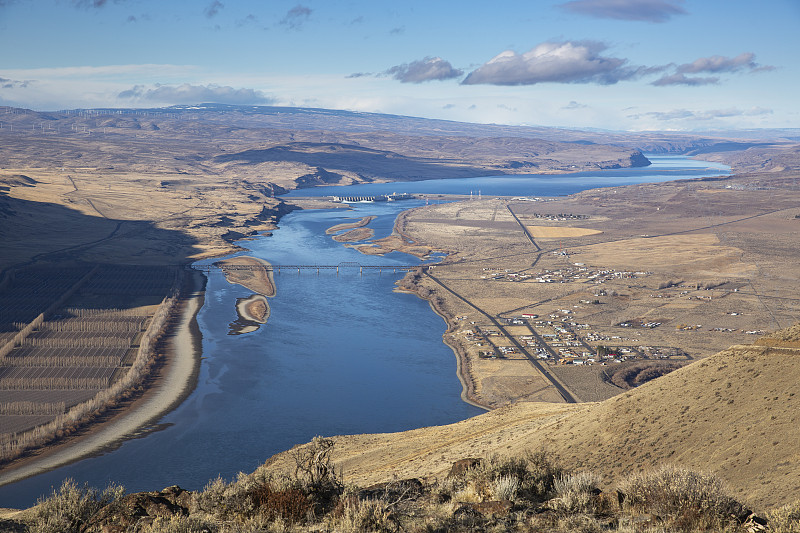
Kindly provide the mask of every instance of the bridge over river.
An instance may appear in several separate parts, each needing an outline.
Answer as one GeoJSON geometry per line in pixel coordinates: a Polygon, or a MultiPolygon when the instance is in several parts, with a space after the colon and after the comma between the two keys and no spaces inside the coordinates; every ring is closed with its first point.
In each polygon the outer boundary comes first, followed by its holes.
{"type": "MultiPolygon", "coordinates": [[[[300,273],[306,271],[314,271],[318,274],[323,271],[330,272],[336,271],[337,276],[340,272],[351,272],[358,270],[359,274],[369,273],[398,272],[409,272],[421,268],[426,269],[435,265],[363,265],[357,262],[343,262],[334,265],[246,265],[228,264],[224,265],[225,270],[231,271],[242,270],[259,270],[263,269],[269,272],[280,274],[283,272],[289,273],[294,272],[300,273]]],[[[222,270],[223,266],[217,263],[202,265],[193,265],[192,268],[206,272],[213,270],[222,270]]]]}

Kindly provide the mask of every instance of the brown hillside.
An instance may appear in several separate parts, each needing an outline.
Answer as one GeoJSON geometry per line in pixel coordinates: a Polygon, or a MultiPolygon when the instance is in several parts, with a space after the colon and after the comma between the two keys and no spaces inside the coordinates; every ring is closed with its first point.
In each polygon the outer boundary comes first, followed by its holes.
{"type": "MultiPolygon", "coordinates": [[[[800,498],[800,348],[754,345],[733,347],[604,402],[578,405],[519,403],[453,425],[420,429],[401,433],[337,437],[335,459],[349,481],[364,484],[398,478],[442,475],[455,459],[498,453],[502,455],[544,449],[557,454],[568,468],[592,470],[605,476],[608,485],[624,474],[670,463],[717,474],[729,484],[733,495],[758,509],[771,508],[800,498]]],[[[784,344],[800,337],[800,324],[769,337],[784,344]]],[[[266,469],[292,468],[291,458],[286,453],[269,460],[266,469]]]]}

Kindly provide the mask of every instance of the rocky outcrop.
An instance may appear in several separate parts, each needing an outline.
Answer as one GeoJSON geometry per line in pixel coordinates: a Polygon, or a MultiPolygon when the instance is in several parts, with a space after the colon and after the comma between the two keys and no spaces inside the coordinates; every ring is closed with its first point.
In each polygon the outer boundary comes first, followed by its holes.
{"type": "Polygon", "coordinates": [[[89,522],[83,530],[87,533],[123,533],[128,531],[137,530],[142,526],[151,524],[156,518],[169,518],[175,516],[188,516],[191,510],[194,493],[183,489],[177,486],[171,486],[157,492],[147,492],[135,493],[125,496],[101,509],[89,522]]]}
{"type": "Polygon", "coordinates": [[[641,151],[635,151],[630,157],[630,167],[645,167],[651,165],[651,161],[646,157],[645,157],[641,151]]]}

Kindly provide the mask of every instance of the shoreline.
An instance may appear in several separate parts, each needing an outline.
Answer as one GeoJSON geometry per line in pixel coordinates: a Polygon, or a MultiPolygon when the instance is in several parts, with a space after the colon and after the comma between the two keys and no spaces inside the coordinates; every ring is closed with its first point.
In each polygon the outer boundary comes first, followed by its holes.
{"type": "Polygon", "coordinates": [[[195,388],[199,371],[202,337],[196,317],[204,302],[206,278],[201,272],[192,271],[192,287],[189,294],[180,304],[179,319],[176,326],[166,333],[167,355],[166,363],[153,378],[153,383],[143,395],[108,420],[87,426],[86,432],[69,439],[65,442],[43,450],[32,456],[20,460],[16,466],[12,462],[7,470],[0,472],[0,486],[6,485],[50,471],[85,458],[112,450],[131,438],[137,437],[150,426],[180,405],[195,388]]]}
{"type": "Polygon", "coordinates": [[[457,367],[457,376],[462,386],[462,392],[461,397],[464,402],[487,411],[492,411],[493,409],[479,402],[476,397],[475,386],[472,375],[468,370],[468,359],[460,348],[448,342],[447,334],[452,330],[453,326],[448,316],[442,311],[435,306],[432,300],[427,300],[432,310],[443,319],[448,326],[447,330],[442,337],[443,343],[449,347],[454,353],[456,357],[457,367]]]}
{"type": "MultiPolygon", "coordinates": [[[[447,328],[442,337],[442,342],[452,350],[455,356],[457,365],[456,374],[458,379],[462,386],[461,398],[464,402],[490,412],[491,408],[479,402],[475,390],[475,383],[472,375],[468,368],[469,361],[465,354],[460,347],[449,342],[448,333],[455,329],[453,318],[437,306],[432,298],[422,297],[418,290],[420,285],[416,282],[411,282],[412,290],[397,287],[395,290],[412,294],[428,302],[431,309],[446,322],[447,328]]],[[[405,222],[405,218],[410,209],[406,209],[398,214],[393,225],[393,232],[405,241],[413,242],[401,229],[400,224],[405,222]]]]}

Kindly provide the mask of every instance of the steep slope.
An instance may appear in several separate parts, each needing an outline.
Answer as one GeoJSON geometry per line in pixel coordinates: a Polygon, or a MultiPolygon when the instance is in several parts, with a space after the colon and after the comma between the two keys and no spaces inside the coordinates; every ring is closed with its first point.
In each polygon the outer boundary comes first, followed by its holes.
{"type": "MultiPolygon", "coordinates": [[[[466,457],[515,454],[544,449],[558,456],[568,468],[590,470],[603,474],[608,485],[625,474],[669,463],[717,474],[729,484],[733,495],[757,509],[772,508],[800,497],[800,324],[746,346],[735,346],[605,402],[570,406],[535,403],[520,403],[449,426],[426,428],[401,433],[337,437],[334,458],[349,481],[364,484],[398,478],[442,475],[453,461],[466,457]]],[[[262,469],[280,470],[294,466],[289,453],[274,456],[262,469]]]]}

